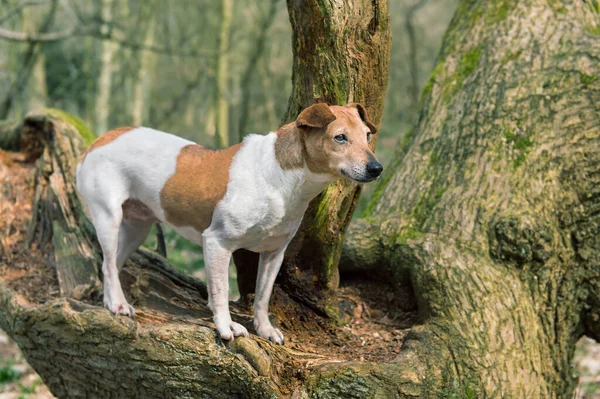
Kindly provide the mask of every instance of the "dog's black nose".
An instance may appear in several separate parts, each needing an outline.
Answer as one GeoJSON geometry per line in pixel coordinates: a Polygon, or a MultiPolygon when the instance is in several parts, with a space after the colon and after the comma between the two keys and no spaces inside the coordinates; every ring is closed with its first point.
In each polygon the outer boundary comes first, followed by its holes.
{"type": "Polygon", "coordinates": [[[383,171],[383,167],[379,162],[375,161],[371,161],[367,163],[366,168],[367,166],[367,171],[371,176],[375,176],[375,177],[379,176],[382,172],[383,171]]]}

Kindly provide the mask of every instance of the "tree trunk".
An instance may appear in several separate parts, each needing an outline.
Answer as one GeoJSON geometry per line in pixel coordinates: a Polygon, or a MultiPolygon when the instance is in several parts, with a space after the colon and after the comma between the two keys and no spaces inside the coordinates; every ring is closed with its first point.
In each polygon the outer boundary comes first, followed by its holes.
{"type": "MultiPolygon", "coordinates": [[[[45,67],[45,56],[42,47],[38,44],[37,54],[34,61],[34,64],[31,69],[31,82],[28,86],[28,104],[24,109],[34,109],[43,107],[46,105],[47,95],[46,74],[45,67]]],[[[23,30],[29,33],[35,33],[39,26],[44,23],[38,10],[32,9],[27,12],[23,25],[23,30]]]]}
{"type": "Polygon", "coordinates": [[[221,0],[221,22],[219,38],[219,52],[217,62],[217,77],[216,106],[216,146],[220,148],[229,146],[229,104],[228,100],[229,68],[228,62],[229,58],[229,42],[233,8],[233,0],[221,0]]]}
{"type": "Polygon", "coordinates": [[[256,39],[256,43],[253,49],[249,55],[249,59],[241,80],[241,93],[240,114],[238,132],[241,141],[248,134],[247,130],[250,107],[250,100],[253,74],[254,75],[260,60],[262,59],[265,45],[267,38],[267,34],[275,18],[278,3],[278,0],[270,0],[268,10],[266,15],[259,25],[259,31],[256,39]]]}
{"type": "MultiPolygon", "coordinates": [[[[132,122],[134,126],[143,126],[149,108],[149,104],[150,76],[153,72],[155,55],[150,51],[141,50],[139,54],[139,67],[136,81],[134,87],[132,111],[132,122]]],[[[156,5],[151,3],[150,6],[142,7],[143,16],[149,20],[146,27],[144,42],[144,47],[151,47],[154,45],[155,31],[155,19],[151,8],[156,5]]]]}
{"type": "MultiPolygon", "coordinates": [[[[293,87],[284,122],[293,121],[301,110],[315,103],[343,104],[360,101],[366,108],[370,118],[376,125],[380,124],[387,84],[391,39],[387,1],[353,0],[334,5],[325,0],[288,0],[288,9],[293,31],[292,41],[294,58],[292,79],[293,87]]],[[[331,300],[339,284],[338,265],[345,231],[356,205],[361,190],[357,184],[340,180],[330,186],[310,204],[298,233],[288,248],[280,278],[286,293],[323,315],[333,316],[336,312],[331,308],[331,300]]],[[[234,256],[238,270],[238,283],[242,297],[254,291],[258,257],[246,251],[238,251],[234,256]]],[[[371,147],[375,146],[377,140],[372,140],[371,147]]]]}
{"type": "MultiPolygon", "coordinates": [[[[101,61],[100,74],[98,81],[95,115],[95,130],[101,134],[108,130],[110,107],[110,97],[112,85],[113,57],[117,49],[117,45],[113,42],[109,40],[104,40],[101,44],[101,61]]],[[[112,21],[113,11],[113,0],[102,0],[101,5],[101,16],[103,24],[100,31],[104,35],[109,35],[110,25],[112,21]]]]}
{"type": "Polygon", "coordinates": [[[351,225],[340,270],[365,275],[377,274],[395,282],[399,292],[414,291],[424,325],[413,330],[402,354],[416,368],[428,371],[415,376],[425,391],[444,397],[570,398],[575,385],[571,364],[576,341],[583,335],[600,340],[600,217],[600,130],[598,105],[600,101],[599,11],[591,2],[503,1],[463,1],[448,29],[438,61],[421,98],[422,108],[415,126],[405,136],[368,209],[366,218],[351,225]]]}

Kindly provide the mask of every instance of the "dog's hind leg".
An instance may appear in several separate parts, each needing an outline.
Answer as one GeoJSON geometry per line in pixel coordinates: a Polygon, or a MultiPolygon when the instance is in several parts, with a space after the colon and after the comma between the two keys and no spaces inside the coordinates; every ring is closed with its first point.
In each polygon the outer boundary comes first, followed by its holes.
{"type": "Polygon", "coordinates": [[[153,222],[137,220],[129,220],[123,219],[120,225],[119,232],[119,240],[116,265],[119,271],[121,270],[124,264],[131,254],[137,250],[147,236],[152,227],[153,222]]]}
{"type": "Polygon", "coordinates": [[[104,304],[112,313],[134,317],[134,310],[127,302],[123,293],[119,278],[119,269],[117,265],[120,230],[123,214],[120,201],[113,201],[112,206],[107,204],[97,204],[98,206],[90,206],[90,209],[97,236],[103,252],[103,258],[102,269],[104,280],[104,304]]]}

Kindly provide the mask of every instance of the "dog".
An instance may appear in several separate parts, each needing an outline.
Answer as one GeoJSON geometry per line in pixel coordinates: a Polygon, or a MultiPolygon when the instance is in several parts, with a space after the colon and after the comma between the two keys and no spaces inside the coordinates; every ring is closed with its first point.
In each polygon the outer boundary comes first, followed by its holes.
{"type": "Polygon", "coordinates": [[[77,189],[88,208],[103,253],[104,305],[113,313],[134,317],[135,310],[126,300],[119,279],[119,271],[127,259],[142,243],[155,222],[163,222],[192,242],[202,245],[207,277],[208,301],[216,328],[222,339],[230,340],[237,336],[249,336],[246,327],[232,321],[228,305],[228,268],[233,250],[243,248],[260,254],[254,305],[254,324],[258,335],[278,344],[284,344],[284,337],[280,330],[273,327],[268,316],[268,306],[274,283],[283,260],[285,250],[298,229],[309,202],[339,177],[365,184],[379,177],[383,168],[369,147],[370,136],[377,133],[363,106],[357,103],[340,106],[317,103],[303,110],[296,120],[267,135],[249,134],[241,143],[222,150],[209,149],[174,135],[143,127],[124,127],[109,131],[92,143],[76,167],[77,189]]]}

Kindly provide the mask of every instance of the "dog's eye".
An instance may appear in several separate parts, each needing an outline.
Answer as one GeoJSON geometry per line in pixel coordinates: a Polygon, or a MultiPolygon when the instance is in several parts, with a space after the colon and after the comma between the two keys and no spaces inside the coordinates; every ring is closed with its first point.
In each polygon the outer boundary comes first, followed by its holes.
{"type": "Polygon", "coordinates": [[[370,142],[371,134],[373,134],[369,131],[368,133],[367,131],[367,142],[370,142]]]}
{"type": "Polygon", "coordinates": [[[346,135],[342,134],[335,136],[334,139],[337,142],[341,144],[347,143],[347,139],[346,135]]]}

